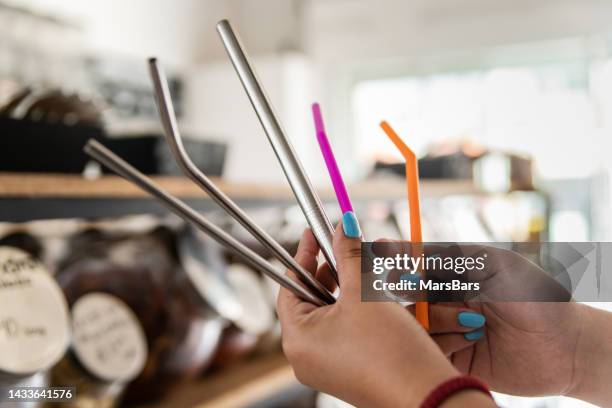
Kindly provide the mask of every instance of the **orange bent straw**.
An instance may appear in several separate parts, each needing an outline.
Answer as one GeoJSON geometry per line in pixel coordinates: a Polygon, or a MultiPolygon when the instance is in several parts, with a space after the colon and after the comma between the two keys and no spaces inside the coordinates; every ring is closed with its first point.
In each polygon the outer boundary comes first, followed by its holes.
{"type": "MultiPolygon", "coordinates": [[[[409,206],[411,242],[418,243],[422,243],[422,236],[420,210],[419,185],[418,166],[416,155],[414,153],[397,134],[385,120],[380,123],[381,127],[403,156],[406,163],[406,173],[407,195],[409,206]]],[[[425,301],[420,301],[416,303],[416,320],[427,330],[429,330],[429,322],[428,303],[425,301]]]]}

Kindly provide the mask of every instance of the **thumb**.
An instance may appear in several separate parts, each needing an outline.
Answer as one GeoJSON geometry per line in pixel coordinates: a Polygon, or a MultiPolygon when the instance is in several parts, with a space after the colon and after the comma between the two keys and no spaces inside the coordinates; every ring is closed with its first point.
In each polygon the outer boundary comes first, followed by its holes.
{"type": "Polygon", "coordinates": [[[337,227],[334,235],[333,244],[333,249],[336,260],[340,284],[340,298],[360,298],[361,256],[361,232],[359,224],[354,213],[349,211],[345,213],[342,218],[342,222],[337,227]]]}

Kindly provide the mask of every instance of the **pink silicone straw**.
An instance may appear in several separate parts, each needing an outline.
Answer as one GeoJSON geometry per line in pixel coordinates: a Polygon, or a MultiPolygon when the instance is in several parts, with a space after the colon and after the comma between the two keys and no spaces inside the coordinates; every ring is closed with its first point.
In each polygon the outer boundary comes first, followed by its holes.
{"type": "Polygon", "coordinates": [[[349,211],[354,211],[351,203],[344,183],[325,131],[323,120],[319,104],[315,102],[312,106],[312,110],[317,138],[322,154],[328,170],[339,205],[343,214],[349,211]]]}

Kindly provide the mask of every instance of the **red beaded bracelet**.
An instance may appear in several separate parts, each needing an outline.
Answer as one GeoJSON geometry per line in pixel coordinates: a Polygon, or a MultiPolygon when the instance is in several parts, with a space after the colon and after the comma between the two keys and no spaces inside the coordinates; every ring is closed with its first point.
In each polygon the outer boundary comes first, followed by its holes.
{"type": "Polygon", "coordinates": [[[476,378],[469,375],[461,375],[445,381],[440,384],[430,392],[420,405],[421,408],[437,408],[447,399],[458,392],[470,389],[477,390],[487,394],[492,398],[492,396],[486,384],[476,378]]]}

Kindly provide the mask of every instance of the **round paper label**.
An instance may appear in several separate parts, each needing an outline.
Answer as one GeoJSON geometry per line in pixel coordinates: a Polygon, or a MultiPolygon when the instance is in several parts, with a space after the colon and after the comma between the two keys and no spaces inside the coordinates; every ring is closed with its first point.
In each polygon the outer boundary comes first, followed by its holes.
{"type": "Polygon", "coordinates": [[[66,301],[60,288],[41,263],[25,252],[14,247],[0,247],[0,351],[0,371],[20,375],[30,374],[49,368],[62,357],[69,343],[69,319],[66,301]]]}
{"type": "Polygon", "coordinates": [[[145,364],[147,357],[147,346],[145,336],[139,321],[132,311],[123,301],[116,297],[105,293],[95,292],[83,296],[76,301],[72,308],[73,347],[75,354],[83,366],[93,375],[103,380],[127,382],[139,375],[145,364]]]}

